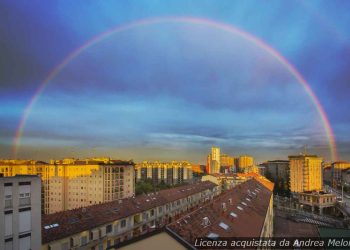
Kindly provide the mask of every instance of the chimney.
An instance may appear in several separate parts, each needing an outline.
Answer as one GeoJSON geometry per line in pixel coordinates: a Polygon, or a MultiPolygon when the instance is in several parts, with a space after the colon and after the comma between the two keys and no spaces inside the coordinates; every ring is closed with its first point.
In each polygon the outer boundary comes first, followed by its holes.
{"type": "Polygon", "coordinates": [[[226,203],[224,201],[222,204],[222,210],[225,211],[226,211],[226,203]]]}

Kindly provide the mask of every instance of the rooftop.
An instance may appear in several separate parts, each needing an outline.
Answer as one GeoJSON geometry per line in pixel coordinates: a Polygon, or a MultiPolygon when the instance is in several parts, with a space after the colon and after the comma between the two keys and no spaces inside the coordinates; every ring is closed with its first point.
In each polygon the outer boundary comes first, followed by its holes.
{"type": "Polygon", "coordinates": [[[205,190],[215,188],[216,184],[206,181],[165,190],[160,191],[152,194],[136,196],[135,198],[128,198],[117,201],[109,202],[95,205],[84,208],[75,209],[42,216],[42,242],[43,244],[70,236],[83,231],[92,229],[135,214],[184,198],[188,196],[205,190]]]}
{"type": "Polygon", "coordinates": [[[39,179],[41,178],[37,175],[20,175],[18,174],[14,176],[4,176],[0,174],[0,177],[1,179],[6,181],[7,180],[17,179],[30,178],[35,178],[39,179]]]}
{"type": "Polygon", "coordinates": [[[289,163],[289,160],[269,160],[268,163],[289,163]]]}
{"type": "Polygon", "coordinates": [[[318,155],[305,154],[302,154],[298,155],[291,155],[287,157],[291,159],[292,158],[301,158],[305,157],[314,158],[322,158],[317,156],[318,155]]]}
{"type": "Polygon", "coordinates": [[[101,158],[101,159],[95,158],[97,159],[94,158],[90,159],[71,159],[55,160],[51,160],[50,163],[53,164],[72,165],[134,165],[134,162],[131,160],[128,161],[124,160],[117,160],[101,158]]]}
{"type": "Polygon", "coordinates": [[[192,212],[185,215],[178,220],[168,225],[167,229],[193,246],[195,238],[200,237],[260,237],[272,193],[270,189],[264,186],[258,179],[253,178],[243,183],[215,198],[214,200],[192,212]]]}
{"type": "Polygon", "coordinates": [[[27,160],[9,159],[0,159],[0,166],[4,166],[21,165],[42,165],[49,164],[43,161],[31,160],[27,160]]]}

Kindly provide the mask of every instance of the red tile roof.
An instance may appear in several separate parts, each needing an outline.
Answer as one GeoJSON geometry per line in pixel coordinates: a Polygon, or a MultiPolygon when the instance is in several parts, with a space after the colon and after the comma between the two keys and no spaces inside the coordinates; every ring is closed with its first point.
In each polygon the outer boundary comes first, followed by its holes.
{"type": "Polygon", "coordinates": [[[206,237],[211,233],[217,234],[220,237],[260,237],[269,205],[270,200],[272,196],[272,191],[268,188],[261,184],[258,180],[254,178],[243,183],[215,198],[208,204],[192,212],[185,215],[178,220],[168,225],[167,229],[171,232],[175,233],[184,240],[193,245],[195,238],[202,237],[206,237]],[[203,224],[206,216],[209,220],[208,227],[203,224]],[[227,210],[222,209],[224,202],[227,210]]]}
{"type": "Polygon", "coordinates": [[[79,233],[83,231],[92,229],[105,224],[151,209],[155,207],[163,205],[205,190],[214,188],[217,185],[211,182],[208,181],[202,182],[159,191],[159,192],[147,195],[141,195],[134,198],[127,198],[120,201],[116,201],[99,204],[83,208],[75,209],[42,216],[42,242],[43,244],[70,236],[79,233]],[[45,226],[53,225],[58,223],[58,226],[49,229],[45,229],[45,226]]]}

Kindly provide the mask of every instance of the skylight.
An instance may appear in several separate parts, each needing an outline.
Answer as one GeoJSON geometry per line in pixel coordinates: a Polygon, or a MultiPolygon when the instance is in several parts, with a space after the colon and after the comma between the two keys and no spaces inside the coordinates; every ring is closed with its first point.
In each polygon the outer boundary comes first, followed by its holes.
{"type": "Polygon", "coordinates": [[[229,228],[230,227],[226,224],[222,222],[221,223],[220,221],[219,226],[225,230],[228,230],[229,228]]]}
{"type": "Polygon", "coordinates": [[[242,211],[243,211],[243,208],[239,206],[237,206],[238,209],[242,211]]]}
{"type": "Polygon", "coordinates": [[[70,218],[68,220],[70,224],[73,224],[78,222],[80,220],[78,218],[74,217],[70,218]]]}
{"type": "Polygon", "coordinates": [[[248,198],[245,199],[250,202],[252,201],[248,198]]]}
{"type": "Polygon", "coordinates": [[[54,228],[59,226],[60,225],[56,223],[54,224],[53,224],[45,226],[43,227],[47,230],[48,229],[54,228]]]}
{"type": "Polygon", "coordinates": [[[207,236],[208,238],[212,239],[216,239],[220,236],[218,234],[210,232],[207,236]]]}
{"type": "Polygon", "coordinates": [[[236,213],[232,212],[229,214],[233,217],[237,218],[238,217],[236,213]]]}
{"type": "Polygon", "coordinates": [[[243,202],[240,202],[244,205],[247,206],[247,203],[243,202]]]}

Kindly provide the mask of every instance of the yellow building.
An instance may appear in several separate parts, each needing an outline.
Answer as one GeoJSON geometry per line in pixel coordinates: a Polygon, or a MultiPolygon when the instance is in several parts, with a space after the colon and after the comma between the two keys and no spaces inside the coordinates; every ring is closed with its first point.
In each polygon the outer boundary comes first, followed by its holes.
{"type": "Polygon", "coordinates": [[[221,166],[220,168],[220,172],[225,173],[233,172],[234,164],[234,157],[230,156],[226,154],[221,154],[220,157],[220,162],[221,166]]]}
{"type": "Polygon", "coordinates": [[[332,184],[335,185],[341,185],[342,175],[343,170],[350,169],[350,163],[345,161],[338,161],[333,163],[332,162],[331,166],[332,184]]]}
{"type": "Polygon", "coordinates": [[[220,159],[221,161],[220,152],[220,148],[218,147],[212,147],[211,149],[211,153],[208,155],[207,160],[207,172],[211,174],[215,173],[219,173],[220,171],[220,165],[221,167],[220,159]]]}
{"type": "Polygon", "coordinates": [[[252,156],[246,155],[241,155],[243,156],[239,156],[238,160],[237,158],[237,162],[238,164],[237,165],[240,171],[243,172],[247,172],[246,168],[252,168],[254,165],[254,160],[252,156]]]}
{"type": "Polygon", "coordinates": [[[186,182],[190,182],[192,179],[192,166],[189,162],[185,161],[181,161],[161,162],[157,161],[151,162],[145,161],[135,165],[136,177],[136,181],[151,179],[155,183],[163,183],[172,185],[181,183],[186,182]]]}
{"type": "Polygon", "coordinates": [[[17,174],[27,174],[40,175],[42,180],[43,208],[43,213],[48,214],[72,209],[133,196],[135,192],[134,178],[135,178],[133,162],[114,160],[108,158],[94,158],[81,160],[71,159],[51,160],[49,164],[43,162],[37,161],[8,160],[0,161],[0,172],[7,176],[13,176],[17,174]]]}
{"type": "Polygon", "coordinates": [[[192,164],[192,173],[194,173],[201,174],[205,172],[204,165],[196,164],[192,164]]]}
{"type": "Polygon", "coordinates": [[[308,191],[318,191],[322,190],[322,158],[315,155],[299,155],[295,156],[289,156],[290,166],[289,165],[290,171],[290,186],[291,192],[295,192],[298,193],[308,191]]]}

